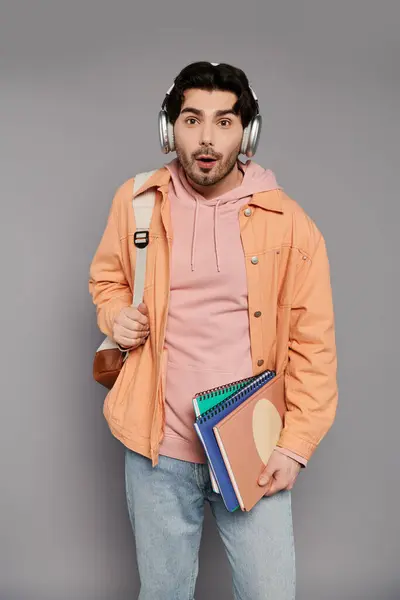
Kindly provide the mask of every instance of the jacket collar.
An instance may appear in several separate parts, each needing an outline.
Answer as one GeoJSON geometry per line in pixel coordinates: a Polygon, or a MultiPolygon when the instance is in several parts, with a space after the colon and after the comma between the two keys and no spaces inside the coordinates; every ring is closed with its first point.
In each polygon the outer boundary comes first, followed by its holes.
{"type": "MultiPolygon", "coordinates": [[[[250,205],[255,205],[267,210],[284,213],[283,212],[281,188],[276,188],[278,189],[255,193],[249,202],[250,205]]],[[[139,194],[144,192],[153,187],[155,187],[164,194],[166,193],[171,176],[169,170],[165,167],[160,167],[133,195],[134,199],[139,194]]]]}

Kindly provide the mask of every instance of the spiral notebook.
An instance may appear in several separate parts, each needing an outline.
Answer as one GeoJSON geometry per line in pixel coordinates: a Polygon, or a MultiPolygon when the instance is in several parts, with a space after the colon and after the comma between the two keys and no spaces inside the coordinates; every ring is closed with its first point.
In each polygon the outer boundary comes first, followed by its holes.
{"type": "Polygon", "coordinates": [[[195,395],[192,400],[196,417],[199,417],[207,411],[213,408],[219,403],[223,401],[257,377],[256,375],[233,382],[201,392],[195,395]]]}
{"type": "Polygon", "coordinates": [[[214,433],[213,428],[219,421],[231,413],[275,376],[275,372],[268,370],[256,376],[247,384],[214,407],[208,410],[196,419],[194,426],[205,451],[209,463],[210,469],[215,479],[225,505],[227,509],[232,512],[241,506],[240,505],[219,447],[214,433]]]}
{"type": "MultiPolygon", "coordinates": [[[[196,418],[205,413],[206,411],[211,409],[221,402],[225,400],[234,393],[258,376],[252,376],[247,378],[233,382],[203,391],[195,395],[192,400],[196,418]]],[[[214,493],[220,493],[219,489],[211,468],[209,466],[210,477],[214,493]]]]}
{"type": "Polygon", "coordinates": [[[260,388],[232,412],[218,422],[213,428],[214,433],[242,511],[249,511],[263,496],[266,489],[258,484],[259,476],[266,466],[280,436],[285,412],[284,387],[284,378],[282,372],[260,388]]]}

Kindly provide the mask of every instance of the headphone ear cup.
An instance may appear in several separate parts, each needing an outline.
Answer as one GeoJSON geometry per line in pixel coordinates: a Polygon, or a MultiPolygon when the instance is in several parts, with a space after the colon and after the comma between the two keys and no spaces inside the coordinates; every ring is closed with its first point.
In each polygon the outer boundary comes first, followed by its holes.
{"type": "Polygon", "coordinates": [[[254,155],[257,149],[261,133],[262,119],[260,114],[257,114],[250,122],[243,132],[242,141],[241,152],[250,158],[254,155]]]}
{"type": "Polygon", "coordinates": [[[249,137],[251,128],[251,121],[248,126],[244,129],[242,137],[242,141],[241,148],[240,152],[245,155],[247,154],[249,137]]]}
{"type": "Polygon", "coordinates": [[[167,113],[165,110],[161,109],[159,113],[158,119],[159,133],[159,140],[162,152],[166,154],[174,150],[175,146],[173,128],[172,124],[169,121],[167,113]]]}
{"type": "Polygon", "coordinates": [[[169,152],[168,136],[167,119],[167,115],[165,110],[161,109],[158,116],[159,139],[161,151],[166,154],[169,152]]]}
{"type": "Polygon", "coordinates": [[[167,116],[167,129],[168,141],[169,147],[171,152],[175,150],[175,142],[173,126],[170,122],[167,116]]]}

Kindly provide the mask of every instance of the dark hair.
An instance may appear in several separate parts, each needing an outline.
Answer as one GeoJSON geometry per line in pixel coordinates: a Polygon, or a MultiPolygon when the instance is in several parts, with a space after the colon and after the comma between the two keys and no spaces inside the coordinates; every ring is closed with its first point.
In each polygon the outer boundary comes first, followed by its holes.
{"type": "Polygon", "coordinates": [[[238,99],[235,103],[233,109],[236,114],[240,116],[243,128],[247,126],[252,118],[257,114],[257,104],[250,90],[248,78],[241,69],[225,63],[221,63],[216,66],[211,65],[210,62],[202,61],[192,63],[183,68],[174,81],[174,86],[166,100],[165,106],[170,122],[174,124],[179,115],[184,98],[183,92],[190,88],[195,88],[209,90],[231,91],[237,95],[238,99]]]}

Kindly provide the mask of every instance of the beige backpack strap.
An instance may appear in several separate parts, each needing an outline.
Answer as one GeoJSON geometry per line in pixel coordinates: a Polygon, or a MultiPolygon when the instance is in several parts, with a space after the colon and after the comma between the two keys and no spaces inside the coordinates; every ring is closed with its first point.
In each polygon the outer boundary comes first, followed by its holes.
{"type": "MultiPolygon", "coordinates": [[[[134,212],[136,225],[136,230],[134,236],[134,241],[136,249],[136,266],[133,278],[133,300],[132,305],[137,306],[142,302],[143,297],[146,267],[147,249],[149,241],[149,230],[155,199],[155,190],[149,190],[132,199],[132,204],[134,212]]],[[[106,337],[96,351],[108,350],[117,348],[123,352],[125,361],[130,352],[120,347],[112,338],[106,337]]],[[[134,185],[133,192],[137,191],[153,174],[155,170],[153,171],[140,173],[134,177],[134,185]]]]}
{"type": "MultiPolygon", "coordinates": [[[[136,307],[142,302],[143,298],[146,268],[147,248],[149,241],[149,231],[155,200],[155,192],[153,188],[144,192],[132,199],[132,205],[134,213],[136,229],[134,236],[134,242],[136,249],[136,263],[133,281],[133,299],[132,306],[136,307]]],[[[134,179],[134,193],[157,171],[151,171],[137,174],[134,179]]]]}

